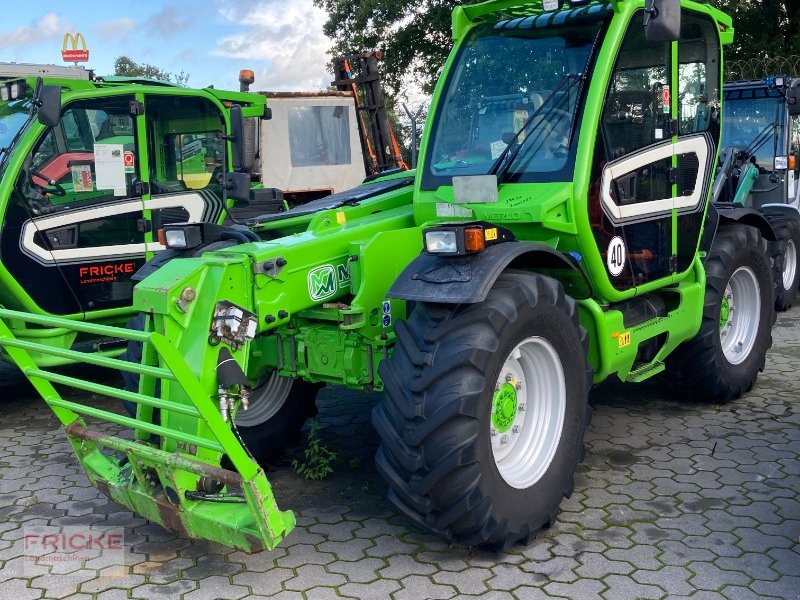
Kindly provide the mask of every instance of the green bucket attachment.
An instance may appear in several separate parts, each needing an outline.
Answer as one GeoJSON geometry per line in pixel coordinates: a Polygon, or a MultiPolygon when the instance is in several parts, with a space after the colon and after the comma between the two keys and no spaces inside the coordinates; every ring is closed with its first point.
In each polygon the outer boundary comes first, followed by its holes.
{"type": "Polygon", "coordinates": [[[0,346],[35,387],[59,419],[90,481],[111,499],[147,519],[187,537],[207,539],[248,552],[274,548],[295,526],[294,513],[280,510],[264,472],[244,448],[228,422],[220,414],[216,399],[205,391],[178,351],[158,332],[140,331],[0,309],[0,346]],[[81,352],[16,338],[6,322],[17,322],[142,343],[142,363],[134,363],[96,353],[81,352]],[[139,392],[130,392],[104,383],[94,382],[46,369],[40,365],[72,362],[136,374],[140,379],[139,392]],[[108,400],[108,406],[101,408],[63,397],[59,389],[81,390],[108,400]],[[137,405],[136,418],[120,413],[122,399],[137,405]],[[221,467],[223,456],[227,456],[226,468],[221,467]]]}

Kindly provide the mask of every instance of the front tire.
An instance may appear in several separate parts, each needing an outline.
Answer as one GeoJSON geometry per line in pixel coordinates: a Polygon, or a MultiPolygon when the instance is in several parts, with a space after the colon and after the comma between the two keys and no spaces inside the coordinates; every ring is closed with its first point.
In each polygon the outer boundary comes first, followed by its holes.
{"type": "Polygon", "coordinates": [[[720,228],[713,241],[705,266],[707,282],[701,327],[695,338],[683,343],[667,358],[665,378],[677,389],[694,400],[724,403],[739,397],[752,388],[759,373],[764,370],[766,354],[772,343],[771,329],[776,317],[774,302],[775,285],[764,239],[756,228],[739,224],[732,224],[720,228]]]}
{"type": "Polygon", "coordinates": [[[386,395],[373,412],[373,421],[382,441],[376,457],[377,468],[389,484],[389,500],[414,523],[460,543],[503,549],[553,523],[561,499],[572,492],[574,471],[583,454],[583,437],[590,415],[587,398],[593,375],[587,364],[587,335],[579,323],[576,301],[565,295],[559,281],[536,274],[506,273],[499,278],[483,303],[467,305],[416,304],[408,320],[396,323],[397,342],[392,356],[380,365],[386,395]]]}

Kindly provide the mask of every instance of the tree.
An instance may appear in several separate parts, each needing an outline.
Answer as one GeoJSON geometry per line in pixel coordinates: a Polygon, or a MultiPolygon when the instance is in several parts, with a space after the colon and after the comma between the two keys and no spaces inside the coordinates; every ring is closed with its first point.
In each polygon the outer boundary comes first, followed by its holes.
{"type": "Polygon", "coordinates": [[[120,56],[115,59],[114,66],[116,76],[140,77],[175,83],[183,87],[187,84],[189,77],[183,70],[177,75],[147,63],[137,63],[127,56],[120,56]]]}
{"type": "Polygon", "coordinates": [[[391,0],[314,0],[315,5],[324,9],[328,14],[328,19],[323,28],[326,35],[334,41],[333,53],[342,54],[381,49],[385,53],[382,68],[383,78],[392,95],[399,93],[405,76],[413,72],[418,78],[417,83],[424,93],[432,92],[438,73],[452,46],[450,31],[451,13],[454,6],[471,2],[463,0],[418,0],[414,2],[391,0]]]}
{"type": "MultiPolygon", "coordinates": [[[[314,0],[315,5],[324,9],[329,14],[323,30],[334,42],[333,52],[340,54],[379,49],[384,51],[383,69],[385,83],[394,96],[401,91],[403,79],[412,74],[416,77],[415,82],[423,93],[431,93],[441,68],[452,46],[450,33],[452,8],[460,4],[472,4],[475,0],[314,0]]],[[[800,0],[710,0],[717,6],[733,16],[736,33],[734,45],[726,49],[726,60],[761,59],[800,54],[800,0]]]]}

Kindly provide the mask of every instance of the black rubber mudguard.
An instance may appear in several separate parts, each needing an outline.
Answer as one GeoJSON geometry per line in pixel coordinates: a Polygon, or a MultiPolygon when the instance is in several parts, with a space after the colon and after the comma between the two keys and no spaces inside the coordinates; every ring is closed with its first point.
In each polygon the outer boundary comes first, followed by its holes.
{"type": "Polygon", "coordinates": [[[491,246],[479,253],[453,257],[443,257],[421,254],[408,265],[393,284],[387,295],[401,300],[449,304],[471,304],[483,301],[501,273],[509,267],[533,270],[567,270],[579,274],[586,287],[585,293],[573,293],[573,297],[588,297],[591,292],[590,283],[577,260],[571,256],[558,251],[548,245],[530,242],[508,242],[491,246]]]}

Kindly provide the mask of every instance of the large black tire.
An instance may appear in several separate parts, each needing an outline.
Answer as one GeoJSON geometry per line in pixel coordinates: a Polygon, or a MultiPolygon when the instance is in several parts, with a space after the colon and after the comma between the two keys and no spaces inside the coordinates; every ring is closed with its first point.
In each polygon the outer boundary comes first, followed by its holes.
{"type": "MultiPolygon", "coordinates": [[[[373,422],[382,441],[376,457],[377,468],[389,484],[388,499],[415,524],[461,543],[500,550],[529,537],[553,522],[562,498],[571,495],[575,468],[584,455],[583,437],[591,414],[586,400],[593,376],[587,362],[587,332],[579,325],[577,303],[565,294],[560,282],[538,274],[506,273],[499,278],[483,303],[464,305],[416,303],[408,319],[396,323],[397,342],[392,356],[378,367],[386,390],[382,400],[373,412],[373,422]],[[564,416],[550,463],[542,462],[542,475],[528,487],[511,487],[497,466],[491,440],[497,435],[492,418],[492,407],[499,376],[512,350],[533,335],[545,339],[557,353],[564,391],[564,416]]],[[[519,401],[540,402],[546,399],[528,395],[519,401]]]]}
{"type": "MultiPolygon", "coordinates": [[[[272,461],[283,453],[287,446],[299,441],[301,430],[306,420],[317,415],[316,397],[323,384],[314,384],[298,379],[290,382],[291,388],[283,403],[274,415],[260,423],[249,426],[241,424],[240,419],[247,418],[246,412],[240,411],[235,422],[243,442],[254,458],[263,466],[272,461]]],[[[251,397],[251,410],[256,409],[257,396],[261,388],[256,388],[251,397]]]]}
{"type": "Polygon", "coordinates": [[[786,311],[794,304],[800,284],[800,264],[798,260],[800,256],[800,222],[795,218],[785,218],[775,229],[776,236],[782,249],[781,263],[776,275],[776,299],[775,306],[777,311],[786,311]]]}
{"type": "Polygon", "coordinates": [[[757,228],[739,224],[730,224],[720,228],[716,234],[705,264],[707,282],[701,326],[695,338],[683,343],[667,358],[665,378],[677,390],[688,398],[697,401],[724,403],[740,397],[752,388],[760,371],[764,370],[766,353],[772,344],[771,330],[776,318],[774,306],[775,286],[770,261],[766,251],[766,243],[757,228]],[[750,351],[731,362],[723,350],[721,313],[726,292],[732,277],[740,269],[753,274],[758,288],[758,302],[753,300],[753,308],[758,307],[757,326],[750,351]]]}

